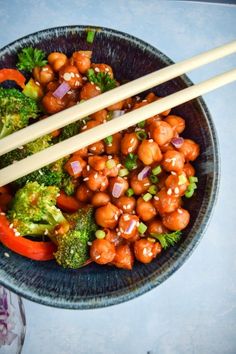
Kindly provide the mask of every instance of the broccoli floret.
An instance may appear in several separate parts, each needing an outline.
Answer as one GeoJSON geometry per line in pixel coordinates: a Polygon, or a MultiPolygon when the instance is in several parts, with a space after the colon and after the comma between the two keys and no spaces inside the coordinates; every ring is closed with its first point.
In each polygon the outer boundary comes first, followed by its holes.
{"type": "Polygon", "coordinates": [[[55,254],[55,259],[62,267],[76,269],[82,266],[89,258],[89,249],[88,242],[91,242],[94,238],[96,229],[97,229],[93,215],[93,208],[91,207],[78,209],[78,212],[71,214],[67,214],[65,215],[70,225],[70,228],[69,232],[57,239],[58,248],[55,254]]]}
{"type": "Polygon", "coordinates": [[[69,224],[60,210],[56,206],[56,200],[60,190],[57,187],[53,186],[46,187],[35,182],[29,182],[21,189],[17,191],[14,198],[10,209],[8,213],[9,218],[13,225],[22,236],[32,235],[53,234],[56,227],[69,224]]]}
{"type": "Polygon", "coordinates": [[[59,137],[59,141],[62,141],[67,139],[79,133],[81,129],[82,125],[81,121],[79,121],[70,124],[62,128],[61,133],[59,137]]]}
{"type": "Polygon", "coordinates": [[[26,96],[22,93],[14,88],[10,89],[5,89],[0,86],[0,139],[18,130],[23,128],[28,125],[30,117],[34,119],[38,117],[39,111],[38,105],[37,105],[36,101],[26,96]]]}

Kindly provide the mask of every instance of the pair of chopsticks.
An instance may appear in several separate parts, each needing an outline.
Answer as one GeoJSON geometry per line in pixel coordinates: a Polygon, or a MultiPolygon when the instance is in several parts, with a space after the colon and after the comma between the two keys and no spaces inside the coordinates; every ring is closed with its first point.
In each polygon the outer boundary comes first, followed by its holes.
{"type": "MultiPolygon", "coordinates": [[[[80,149],[125,129],[166,110],[177,106],[202,95],[206,93],[236,80],[236,69],[234,69],[170,95],[131,112],[86,131],[35,154],[28,157],[0,170],[0,186],[7,184],[19,178],[43,167],[55,161],[80,149]]],[[[183,74],[199,67],[236,52],[236,40],[225,45],[216,48],[149,74],[93,98],[87,101],[60,112],[20,130],[0,140],[0,156],[14,149],[73,122],[77,121],[113,104],[177,77],[183,74]]]]}

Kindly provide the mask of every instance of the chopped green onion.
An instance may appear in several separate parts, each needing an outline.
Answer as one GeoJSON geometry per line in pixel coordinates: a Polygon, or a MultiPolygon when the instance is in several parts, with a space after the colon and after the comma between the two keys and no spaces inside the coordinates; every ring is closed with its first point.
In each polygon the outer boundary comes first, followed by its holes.
{"type": "Polygon", "coordinates": [[[145,121],[142,121],[140,122],[136,125],[140,128],[144,128],[146,123],[145,121]]]}
{"type": "Polygon", "coordinates": [[[182,174],[183,175],[179,175],[178,180],[179,180],[178,185],[184,185],[187,181],[187,180],[186,176],[182,174]]]}
{"type": "Polygon", "coordinates": [[[158,183],[159,181],[158,177],[154,175],[150,175],[149,178],[152,183],[158,183]]]}
{"type": "Polygon", "coordinates": [[[187,198],[191,198],[192,197],[194,193],[194,189],[187,189],[187,191],[185,193],[185,197],[187,198]]]}
{"type": "Polygon", "coordinates": [[[147,132],[146,134],[145,130],[139,130],[141,131],[136,131],[136,134],[139,140],[141,140],[141,141],[146,139],[147,137],[147,132]]]}
{"type": "Polygon", "coordinates": [[[87,33],[87,38],[86,39],[87,43],[88,43],[92,44],[94,40],[95,35],[95,31],[91,30],[90,29],[87,33]]]}
{"type": "Polygon", "coordinates": [[[106,234],[103,230],[97,230],[95,233],[95,235],[97,239],[101,239],[105,238],[106,234]]]}
{"type": "Polygon", "coordinates": [[[147,193],[143,196],[143,200],[146,202],[152,199],[152,195],[153,194],[147,193]]]}
{"type": "Polygon", "coordinates": [[[113,136],[109,136],[105,138],[104,141],[106,145],[108,145],[112,144],[113,140],[113,136]]]}
{"type": "Polygon", "coordinates": [[[143,223],[141,221],[138,227],[138,231],[140,234],[144,234],[146,232],[147,228],[147,226],[143,223]]]}
{"type": "Polygon", "coordinates": [[[124,177],[128,175],[129,173],[128,169],[124,168],[122,169],[120,169],[118,174],[120,177],[124,177]]]}
{"type": "Polygon", "coordinates": [[[150,194],[155,195],[156,194],[158,189],[156,185],[153,185],[149,187],[148,191],[150,194]]]}
{"type": "Polygon", "coordinates": [[[137,168],[137,157],[138,159],[137,155],[133,154],[134,153],[129,153],[126,158],[124,164],[126,168],[130,171],[137,168]]]}
{"type": "Polygon", "coordinates": [[[194,183],[190,183],[190,185],[189,185],[191,189],[197,189],[197,187],[196,183],[192,182],[194,183]]]}
{"type": "Polygon", "coordinates": [[[152,169],[152,173],[153,175],[157,175],[161,173],[162,171],[162,169],[160,165],[156,166],[156,167],[152,169]]]}
{"type": "Polygon", "coordinates": [[[190,176],[189,179],[190,183],[198,182],[198,178],[195,176],[190,176]]]}
{"type": "Polygon", "coordinates": [[[109,159],[111,160],[107,160],[106,163],[106,167],[109,169],[111,169],[116,166],[116,163],[114,159],[109,159]]]}
{"type": "Polygon", "coordinates": [[[126,191],[126,195],[129,197],[130,197],[135,194],[134,193],[134,192],[132,188],[130,188],[126,191]]]}

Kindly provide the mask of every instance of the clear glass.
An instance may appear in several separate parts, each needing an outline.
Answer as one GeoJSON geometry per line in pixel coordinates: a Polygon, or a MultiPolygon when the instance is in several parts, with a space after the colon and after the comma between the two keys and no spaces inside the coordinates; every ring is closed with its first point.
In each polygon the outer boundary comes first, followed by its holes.
{"type": "Polygon", "coordinates": [[[7,289],[0,285],[0,354],[19,354],[21,353],[24,342],[26,327],[26,323],[24,307],[21,298],[17,295],[11,292],[7,289]]]}

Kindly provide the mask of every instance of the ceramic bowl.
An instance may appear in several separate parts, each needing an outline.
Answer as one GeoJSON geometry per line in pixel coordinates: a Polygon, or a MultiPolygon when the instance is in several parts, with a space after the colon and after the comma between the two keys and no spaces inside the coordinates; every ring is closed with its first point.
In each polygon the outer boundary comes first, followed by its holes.
{"type": "MultiPolygon", "coordinates": [[[[180,242],[173,247],[162,253],[160,257],[147,265],[136,263],[132,271],[118,269],[114,267],[91,264],[79,270],[67,270],[60,267],[53,261],[43,262],[31,261],[7,250],[10,256],[9,258],[4,257],[5,248],[0,245],[0,281],[4,286],[26,298],[39,303],[56,307],[75,309],[83,309],[103,307],[120,303],[141,295],[159,285],[181,266],[190,255],[199,242],[209,221],[216,198],[219,181],[219,159],[216,134],[212,119],[204,101],[200,98],[177,107],[172,112],[185,118],[187,127],[183,135],[192,138],[200,145],[201,155],[194,164],[199,178],[198,188],[195,196],[185,203],[191,214],[191,222],[184,232],[180,242]]],[[[114,70],[116,78],[121,82],[132,80],[173,63],[169,58],[157,49],[137,38],[125,33],[105,28],[97,28],[93,26],[70,26],[48,29],[29,35],[10,44],[0,50],[0,67],[14,67],[16,63],[16,55],[22,48],[30,46],[40,48],[47,52],[60,51],[69,55],[75,50],[93,50],[93,62],[110,64],[114,70]],[[90,27],[97,29],[95,40],[93,44],[86,43],[86,30],[90,27]]],[[[154,92],[161,96],[165,96],[191,85],[191,81],[185,75],[154,88],[154,92]]]]}

